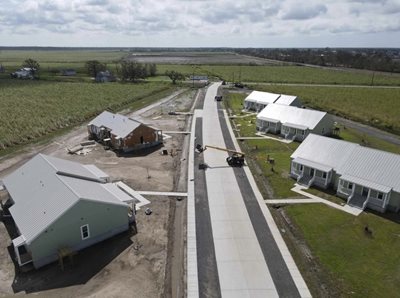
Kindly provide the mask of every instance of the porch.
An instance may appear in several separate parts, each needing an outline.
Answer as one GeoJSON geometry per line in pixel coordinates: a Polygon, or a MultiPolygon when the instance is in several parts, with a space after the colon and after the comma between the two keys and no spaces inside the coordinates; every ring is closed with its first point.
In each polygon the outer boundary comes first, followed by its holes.
{"type": "Polygon", "coordinates": [[[333,168],[308,160],[300,158],[296,158],[292,160],[291,171],[291,175],[296,178],[298,183],[305,186],[310,187],[311,185],[315,185],[324,189],[328,187],[331,182],[333,175],[333,168]]]}
{"type": "Polygon", "coordinates": [[[17,261],[19,266],[23,266],[27,264],[32,262],[33,260],[31,255],[27,248],[26,244],[26,240],[24,236],[20,234],[20,236],[12,240],[13,245],[16,258],[16,262],[17,261]]]}
{"type": "Polygon", "coordinates": [[[309,132],[308,127],[301,125],[294,124],[288,123],[283,123],[282,126],[281,134],[287,139],[301,141],[303,141],[308,134],[309,132]]]}
{"type": "Polygon", "coordinates": [[[268,119],[257,119],[256,122],[256,126],[257,130],[264,133],[269,133],[267,132],[273,133],[275,134],[279,132],[280,129],[279,120],[267,118],[268,119]]]}
{"type": "Polygon", "coordinates": [[[384,213],[386,210],[390,198],[390,194],[392,189],[386,186],[367,181],[361,178],[348,175],[342,175],[339,179],[337,194],[342,197],[346,198],[349,205],[359,208],[363,210],[367,207],[376,211],[384,213]]]}

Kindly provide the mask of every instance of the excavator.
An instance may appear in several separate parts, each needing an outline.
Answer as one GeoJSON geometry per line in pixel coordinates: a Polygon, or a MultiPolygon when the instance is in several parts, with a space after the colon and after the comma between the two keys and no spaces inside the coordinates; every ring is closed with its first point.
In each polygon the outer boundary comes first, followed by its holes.
{"type": "Polygon", "coordinates": [[[208,148],[223,151],[230,153],[230,154],[226,159],[226,161],[230,167],[242,167],[244,164],[244,159],[245,155],[244,153],[233,150],[220,147],[208,145],[202,146],[201,144],[197,144],[196,146],[196,150],[200,153],[201,153],[208,149],[208,148]]]}

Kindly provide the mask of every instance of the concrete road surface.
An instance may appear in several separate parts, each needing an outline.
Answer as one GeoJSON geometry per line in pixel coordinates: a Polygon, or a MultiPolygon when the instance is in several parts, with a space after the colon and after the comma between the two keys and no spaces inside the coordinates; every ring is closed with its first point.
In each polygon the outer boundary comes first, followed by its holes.
{"type": "MultiPolygon", "coordinates": [[[[193,166],[189,175],[194,181],[194,190],[192,195],[188,193],[188,218],[190,224],[195,216],[195,224],[188,228],[188,274],[188,297],[311,297],[310,293],[295,264],[261,196],[247,167],[241,168],[231,168],[226,164],[227,152],[209,149],[200,154],[192,151],[193,166]],[[197,167],[203,162],[209,167],[204,171],[197,167]],[[195,201],[190,205],[190,200],[195,201]]],[[[195,139],[191,144],[197,143],[235,149],[236,145],[233,140],[232,130],[214,98],[220,85],[216,83],[208,88],[202,112],[196,111],[192,129],[195,139]]]]}

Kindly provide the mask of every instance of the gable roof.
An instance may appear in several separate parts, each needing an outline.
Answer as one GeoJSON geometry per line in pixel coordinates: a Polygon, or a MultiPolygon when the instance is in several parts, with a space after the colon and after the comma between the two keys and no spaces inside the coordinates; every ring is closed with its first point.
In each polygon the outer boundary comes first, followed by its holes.
{"type": "Polygon", "coordinates": [[[122,115],[118,114],[114,114],[107,111],[104,111],[90,122],[88,125],[94,125],[98,127],[105,127],[111,130],[113,134],[122,138],[126,137],[129,134],[141,125],[142,123],[122,115]]]}
{"type": "Polygon", "coordinates": [[[393,189],[397,192],[400,192],[400,155],[370,148],[364,147],[358,144],[317,135],[311,133],[300,145],[296,151],[290,157],[294,159],[303,159],[320,164],[329,166],[334,169],[337,173],[343,177],[352,177],[352,180],[363,181],[368,184],[372,188],[379,190],[384,189],[393,189]]]}
{"type": "Polygon", "coordinates": [[[281,94],[279,98],[274,102],[277,104],[288,105],[288,106],[292,105],[292,104],[297,98],[297,96],[287,95],[281,94]]]}
{"type": "Polygon", "coordinates": [[[280,96],[280,94],[271,93],[267,92],[256,91],[252,91],[245,99],[245,101],[256,102],[256,103],[265,104],[270,104],[275,102],[280,96]]]}
{"type": "Polygon", "coordinates": [[[268,121],[268,119],[273,119],[278,120],[283,124],[287,123],[292,124],[296,126],[308,127],[310,129],[314,129],[315,127],[327,114],[326,112],[305,109],[296,107],[277,104],[269,104],[257,115],[257,119],[268,121]]]}
{"type": "Polygon", "coordinates": [[[81,200],[89,200],[114,205],[126,206],[118,197],[125,195],[109,187],[113,183],[107,183],[106,179],[110,177],[99,169],[93,170],[94,166],[87,166],[77,163],[39,154],[33,158],[4,179],[4,184],[7,190],[14,201],[14,205],[10,208],[10,212],[20,232],[25,238],[27,243],[31,242],[43,231],[74,205],[81,200]]]}

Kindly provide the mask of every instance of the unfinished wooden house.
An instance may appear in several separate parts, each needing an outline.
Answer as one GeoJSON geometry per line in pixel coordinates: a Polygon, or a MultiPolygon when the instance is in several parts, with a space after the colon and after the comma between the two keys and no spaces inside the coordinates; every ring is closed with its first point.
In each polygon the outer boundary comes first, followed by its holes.
{"type": "Polygon", "coordinates": [[[91,121],[88,125],[88,130],[89,138],[96,140],[104,144],[108,145],[115,150],[125,152],[129,152],[134,150],[138,150],[158,145],[163,142],[162,131],[151,127],[133,119],[119,114],[115,114],[105,111],[91,121]]]}

